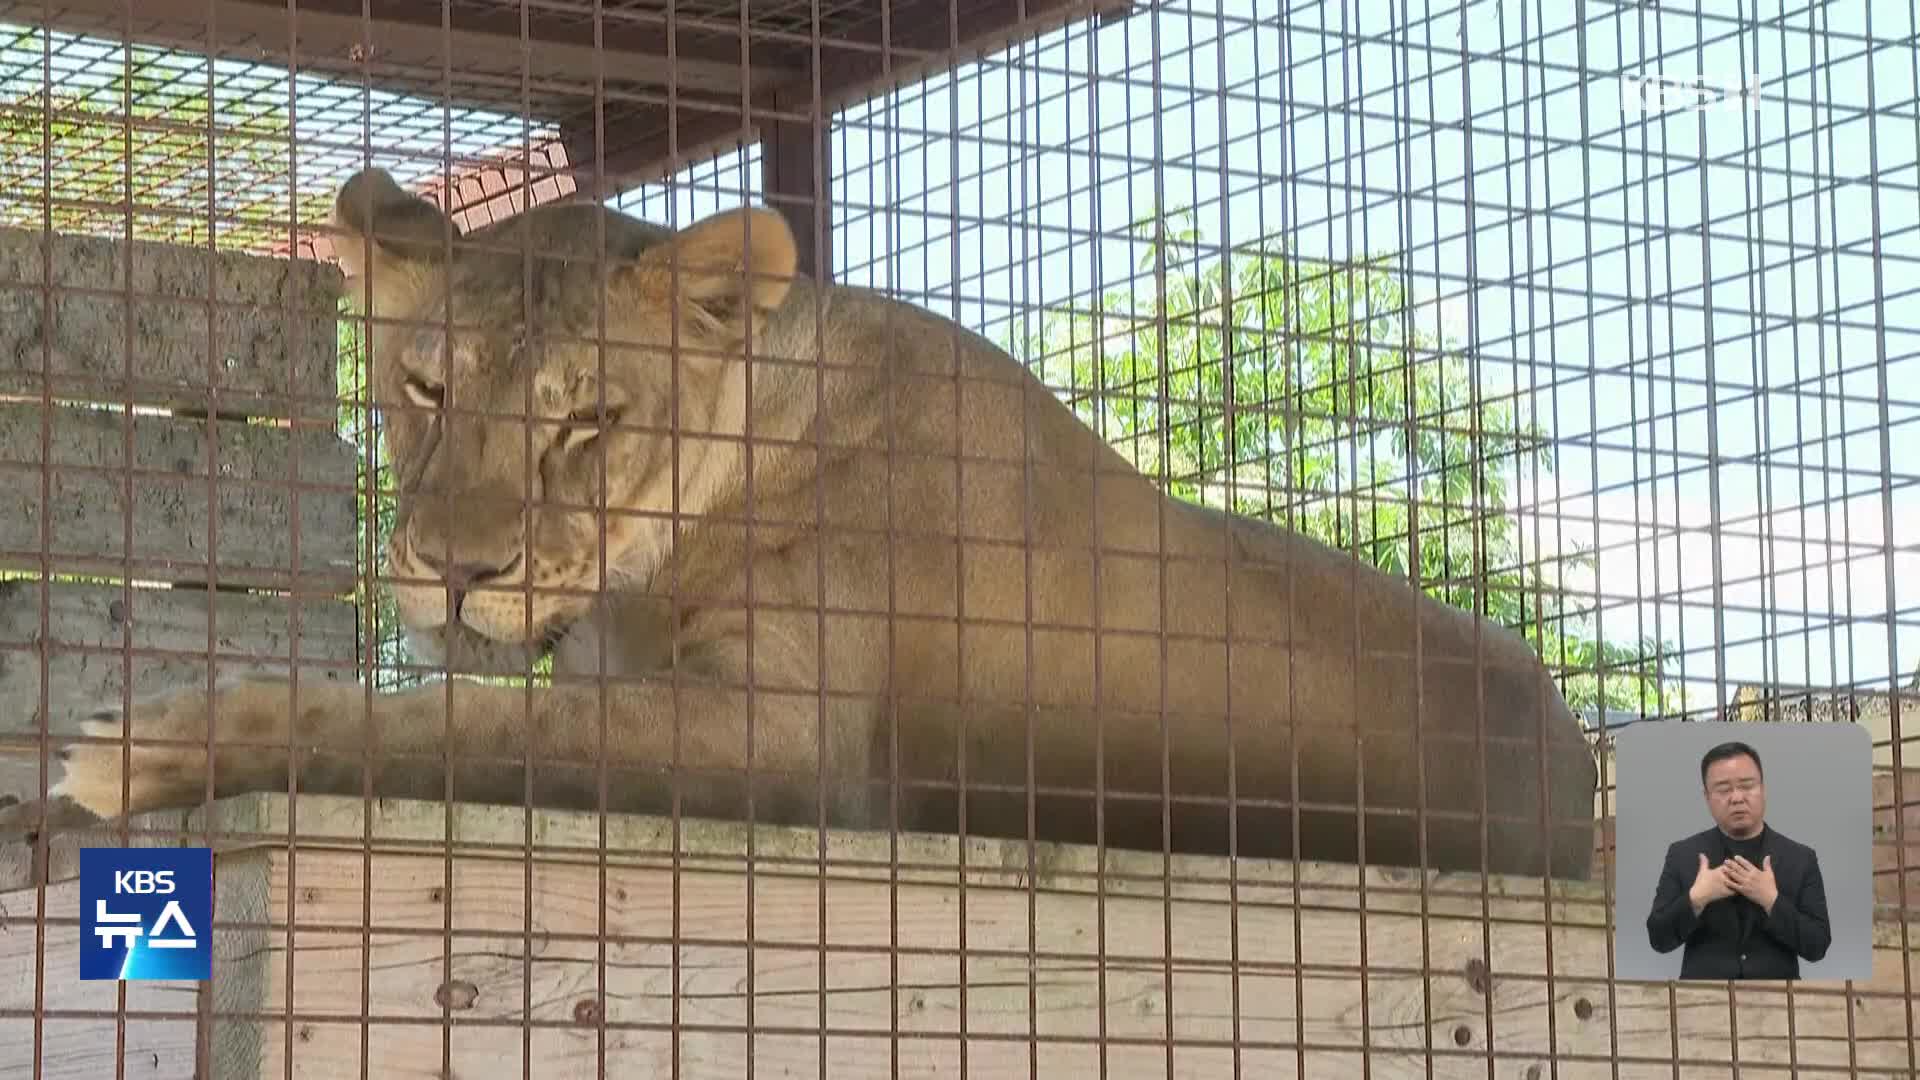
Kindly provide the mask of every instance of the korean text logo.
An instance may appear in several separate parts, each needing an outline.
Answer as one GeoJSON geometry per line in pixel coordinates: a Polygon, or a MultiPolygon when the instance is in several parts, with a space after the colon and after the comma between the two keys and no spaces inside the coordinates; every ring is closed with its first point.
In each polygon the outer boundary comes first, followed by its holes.
{"type": "Polygon", "coordinates": [[[1622,115],[1650,115],[1673,111],[1745,110],[1758,114],[1762,100],[1760,73],[1753,72],[1744,84],[1715,85],[1703,79],[1685,80],[1657,76],[1642,77],[1623,74],[1619,78],[1622,115]]]}
{"type": "Polygon", "coordinates": [[[80,882],[81,930],[81,980],[206,980],[211,969],[212,865],[210,848],[84,848],[81,852],[80,882]]]}

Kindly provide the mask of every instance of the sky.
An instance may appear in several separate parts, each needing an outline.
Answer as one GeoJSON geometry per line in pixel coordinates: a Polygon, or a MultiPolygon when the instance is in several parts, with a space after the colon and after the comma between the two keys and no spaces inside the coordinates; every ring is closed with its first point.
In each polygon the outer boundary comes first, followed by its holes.
{"type": "MultiPolygon", "coordinates": [[[[991,334],[1033,311],[1127,284],[1149,300],[1153,281],[1130,272],[1142,251],[1124,233],[1157,206],[1190,208],[1215,261],[1221,245],[1279,247],[1314,260],[1384,254],[1420,303],[1418,325],[1477,356],[1487,393],[1521,392],[1522,410],[1552,435],[1556,469],[1522,476],[1511,494],[1532,554],[1597,548],[1595,568],[1563,584],[1600,604],[1605,637],[1669,640],[1697,702],[1750,682],[1877,686],[1920,670],[1920,323],[1912,282],[1920,279],[1920,113],[1913,5],[1790,1],[1765,5],[1755,26],[1750,0],[1704,0],[1693,8],[1553,0],[1292,4],[1285,22],[1254,0],[1171,0],[1125,20],[1069,27],[841,112],[831,133],[836,277],[884,287],[991,334]],[[1757,101],[1720,101],[1718,92],[1650,114],[1636,111],[1622,74],[1759,91],[1757,101]]],[[[449,128],[457,151],[520,138],[517,119],[380,96],[366,117],[360,89],[298,81],[301,186],[327,189],[361,163],[361,153],[323,145],[380,133],[375,160],[406,176],[449,128]]],[[[646,218],[678,224],[757,197],[759,157],[750,148],[612,201],[646,218]]],[[[63,42],[61,84],[99,84],[118,63],[117,45],[63,42]]],[[[284,70],[219,64],[221,95],[287,101],[284,70]]],[[[9,101],[40,85],[42,48],[31,41],[0,57],[0,90],[9,101]]]]}

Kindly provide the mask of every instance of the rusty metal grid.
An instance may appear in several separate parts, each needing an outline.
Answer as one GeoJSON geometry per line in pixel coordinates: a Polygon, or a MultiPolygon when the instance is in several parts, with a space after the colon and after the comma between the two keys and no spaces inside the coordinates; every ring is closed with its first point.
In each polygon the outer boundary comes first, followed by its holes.
{"type": "Polygon", "coordinates": [[[62,231],[112,235],[130,198],[139,235],[201,245],[214,230],[203,207],[212,200],[221,249],[269,250],[283,243],[291,227],[308,230],[328,213],[329,178],[354,167],[366,156],[409,180],[436,175],[445,126],[457,155],[451,171],[463,173],[492,164],[524,136],[539,146],[556,138],[551,126],[526,127],[508,112],[462,109],[447,117],[431,99],[369,93],[351,84],[306,76],[290,79],[286,68],[234,59],[209,65],[203,55],[148,47],[127,58],[115,39],[37,30],[25,11],[1,13],[0,80],[8,129],[19,134],[53,124],[53,152],[43,161],[40,147],[23,139],[7,164],[4,223],[32,226],[45,205],[43,177],[52,182],[54,219],[62,231]],[[370,105],[384,137],[372,148],[360,137],[370,105]],[[210,138],[220,149],[220,168],[210,193],[206,160],[210,138]],[[120,168],[128,139],[135,145],[132,187],[123,184],[120,168]]]}
{"type": "MultiPolygon", "coordinates": [[[[486,513],[391,467],[382,440],[414,413],[433,434],[511,426],[528,488],[557,429],[686,436],[678,406],[661,422],[605,398],[532,423],[535,399],[464,402],[457,384],[373,396],[373,364],[417,362],[417,344],[514,323],[512,310],[337,316],[337,398],[304,385],[292,354],[322,280],[292,275],[271,304],[137,284],[131,257],[105,282],[69,283],[44,242],[0,286],[13,316],[112,304],[194,309],[210,389],[187,403],[132,318],[106,319],[91,373],[58,372],[52,335],[15,350],[0,407],[24,407],[0,480],[29,495],[37,537],[0,546],[0,603],[39,597],[0,629],[0,679],[27,671],[34,716],[0,718],[17,799],[44,799],[76,731],[61,729],[56,666],[81,660],[131,713],[154,678],[214,694],[217,666],[286,668],[288,713],[346,683],[363,701],[443,685],[442,704],[507,814],[489,817],[423,745],[312,757],[272,822],[107,823],[96,841],[250,845],[278,868],[266,910],[218,922],[286,958],[270,1009],[203,987],[189,1003],[125,982],[84,1001],[63,985],[76,918],[44,875],[79,825],[4,836],[15,956],[34,971],[0,1007],[0,1072],[133,1076],[180,1061],[237,1075],[304,1075],[302,1057],[366,1078],[407,1065],[450,1075],[1370,1075],[1622,1075],[1727,1063],[1679,1036],[1688,1010],[1724,1013],[1735,1069],[1880,1078],[1918,1069],[1911,967],[1840,989],[1664,991],[1657,1002],[1568,944],[1582,927],[1631,923],[1632,897],[1614,912],[1611,741],[1629,725],[1671,720],[1887,721],[1874,892],[1885,910],[1918,909],[1912,705],[1920,699],[1920,549],[1920,327],[1908,313],[1920,248],[1920,12],[1823,3],[1663,14],[1632,4],[1289,5],[1280,12],[1164,4],[1118,17],[989,26],[993,4],[944,3],[952,68],[929,72],[927,37],[893,50],[901,6],[860,0],[673,4],[441,0],[439,25],[594,44],[684,24],[702,74],[541,71],[439,53],[302,56],[297,42],[121,13],[75,34],[74,5],[0,4],[0,117],[8,143],[0,225],[67,236],[158,241],[204,255],[211,280],[269,271],[219,259],[253,252],[307,267],[345,254],[324,218],[348,175],[378,165],[470,230],[545,204],[597,201],[678,229],[741,206],[772,206],[792,228],[799,274],[896,298],[951,321],[922,350],[1003,347],[1123,459],[1179,499],[1304,531],[1487,621],[1528,634],[1600,762],[1592,882],[1574,899],[1468,868],[1456,876],[1243,854],[1273,840],[1247,824],[1346,814],[1367,832],[1457,820],[1489,830],[1547,816],[1393,807],[1249,793],[1266,781],[1234,736],[1269,707],[1225,686],[1218,712],[1180,702],[1170,673],[1203,645],[1288,664],[1288,693],[1311,694],[1301,611],[1275,636],[1172,629],[1180,576],[1244,557],[1172,555],[1164,506],[1141,539],[1056,548],[1034,539],[1052,509],[1026,499],[996,539],[893,511],[902,476],[957,491],[1056,439],[1002,383],[929,365],[962,426],[967,409],[1021,408],[1018,443],[944,454],[882,442],[885,490],[832,523],[823,482],[804,504],[776,470],[747,470],[741,512],[648,511],[549,497],[519,510],[594,514],[598,562],[588,588],[511,584],[533,637],[535,599],[590,597],[619,582],[609,539],[641,521],[954,548],[954,614],[915,612],[891,557],[859,583],[885,602],[831,599],[826,556],[800,580],[757,585],[755,562],[782,549],[746,546],[744,597],[660,585],[672,622],[737,601],[747,672],[762,649],[880,619],[888,658],[881,688],[830,685],[828,649],[814,646],[808,685],[702,678],[692,659],[647,677],[524,665],[489,684],[525,712],[494,735],[403,637],[393,586],[440,589],[450,618],[489,586],[391,575],[383,560],[404,495],[455,519],[486,513]],[[1043,759],[1048,643],[1089,628],[1039,609],[1034,583],[1064,556],[1090,573],[1094,687],[1154,668],[1157,792],[1112,789],[1102,768],[1117,711],[1095,703],[1092,786],[970,778],[969,709],[1022,711],[1028,776],[1043,759]],[[1758,61],[1769,111],[1729,123],[1563,106],[1643,63],[1758,61]],[[879,701],[887,775],[865,780],[884,809],[865,848],[828,824],[830,718],[879,701]],[[248,565],[256,522],[223,510],[172,554],[139,493],[284,511],[285,564],[248,565]],[[690,763],[707,737],[676,722],[683,702],[722,690],[742,700],[745,770],[690,763]],[[668,760],[619,763],[614,700],[645,686],[675,706],[668,760]],[[114,484],[115,535],[85,559],[59,530],[55,491],[114,484]],[[953,776],[903,776],[915,708],[958,711],[953,776]],[[307,515],[345,505],[357,581],[306,577],[307,515]],[[279,326],[289,355],[250,392],[221,327],[251,316],[279,326]],[[592,742],[534,761],[541,694],[598,712],[592,742]],[[1153,628],[1103,623],[1104,577],[1146,561],[1153,628]],[[210,598],[203,639],[139,645],[143,617],[186,595],[210,598]],[[966,559],[1011,557],[1028,589],[1017,613],[973,595],[966,559]],[[902,674],[893,656],[932,622],[954,627],[954,672],[902,674]],[[1003,639],[1025,652],[1007,700],[969,685],[962,667],[1003,639]],[[65,639],[56,598],[110,589],[110,634],[65,639]],[[758,760],[790,720],[779,701],[804,697],[815,767],[758,760]],[[1198,793],[1172,748],[1222,731],[1224,781],[1198,793]],[[134,461],[153,431],[214,426],[202,459],[134,461]],[[624,825],[613,804],[637,781],[672,791],[654,833],[624,825]],[[744,820],[788,829],[715,833],[693,804],[745,784],[744,820]],[[85,414],[115,418],[118,449],[54,463],[85,414]],[[970,828],[971,798],[1024,801],[1012,833],[970,828]],[[1116,857],[1106,833],[1154,813],[1162,847],[1116,857]],[[1082,804],[1098,837],[1085,859],[1046,845],[1082,804]],[[1093,958],[1057,930],[1072,898],[1091,898],[1093,958]],[[832,44],[877,68],[860,95],[834,82],[832,44]],[[883,883],[884,910],[836,913],[829,891],[883,883]],[[630,926],[664,867],[665,933],[630,926]],[[426,806],[403,834],[375,833],[396,793],[426,806]],[[243,641],[225,606],[257,602],[274,632],[243,641]],[[374,772],[411,759],[434,781],[381,792],[374,772]],[[739,92],[716,92],[717,41],[738,46],[739,92]],[[352,601],[349,650],[324,645],[332,601],[352,601]],[[952,836],[910,823],[940,796],[954,805],[952,836]],[[537,804],[536,788],[565,775],[576,817],[537,804]],[[347,467],[297,439],[319,430],[352,448],[347,467]],[[1797,1057],[1837,1006],[1847,1018],[1812,1061],[1797,1057]],[[1351,915],[1350,957],[1314,936],[1351,915]],[[758,487],[803,516],[756,518],[758,487]],[[223,1057],[249,1026],[258,1060],[223,1057]],[[754,83],[763,45],[778,79],[754,83]]],[[[670,475],[693,453],[853,457],[831,380],[863,369],[748,350],[747,382],[790,379],[820,422],[673,441],[670,475]]],[[[506,234],[524,327],[557,261],[627,272],[600,221],[585,252],[506,234]]],[[[539,328],[537,348],[590,350],[604,383],[626,312],[602,298],[583,328],[539,328]]],[[[729,355],[676,315],[669,382],[729,355]]],[[[291,757],[291,738],[207,735],[183,749],[291,757]]],[[[378,18],[383,6],[290,1],[285,11],[378,18]]],[[[1468,753],[1495,749],[1484,689],[1468,753]]],[[[1405,729],[1425,787],[1428,740],[1460,737],[1405,729]]],[[[210,774],[180,807],[216,801],[210,774]]]]}

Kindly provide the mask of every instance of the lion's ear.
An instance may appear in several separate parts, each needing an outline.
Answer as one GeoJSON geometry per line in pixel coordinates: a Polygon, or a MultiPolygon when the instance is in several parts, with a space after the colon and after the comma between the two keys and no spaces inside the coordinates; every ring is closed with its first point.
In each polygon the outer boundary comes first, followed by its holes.
{"type": "Polygon", "coordinates": [[[762,208],[743,208],[713,215],[679,232],[667,243],[648,249],[635,269],[642,289],[655,303],[668,304],[675,298],[703,315],[713,328],[735,342],[744,340],[750,316],[756,330],[763,325],[763,316],[780,305],[790,290],[797,265],[797,251],[793,233],[781,214],[762,208]]]}
{"type": "Polygon", "coordinates": [[[449,228],[457,240],[460,230],[432,203],[405,190],[384,170],[369,167],[344,182],[334,199],[335,252],[348,279],[349,295],[360,296],[368,284],[372,287],[369,299],[376,309],[400,307],[443,262],[449,228]]]}

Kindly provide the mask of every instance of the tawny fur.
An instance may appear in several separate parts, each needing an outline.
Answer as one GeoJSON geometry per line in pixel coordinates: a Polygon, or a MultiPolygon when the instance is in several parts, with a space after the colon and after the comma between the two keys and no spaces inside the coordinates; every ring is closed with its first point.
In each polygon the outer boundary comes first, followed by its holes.
{"type": "MultiPolygon", "coordinates": [[[[778,216],[760,209],[725,213],[676,233],[588,205],[538,208],[467,237],[378,170],[350,180],[336,202],[343,261],[373,320],[374,385],[395,477],[418,475],[388,557],[400,610],[419,651],[462,673],[514,672],[551,650],[556,685],[529,691],[457,678],[371,699],[363,688],[256,682],[162,696],[89,725],[94,734],[205,741],[209,713],[217,720],[216,791],[285,789],[290,727],[302,790],[407,795],[521,803],[529,787],[520,761],[533,751],[535,802],[610,809],[682,813],[807,824],[951,831],[1162,850],[1288,856],[1324,859],[1417,865],[1422,746],[1429,866],[1585,878],[1590,862],[1594,761],[1538,657],[1514,634],[1440,603],[1336,550],[1275,527],[1166,498],[1005,352],[947,319],[858,288],[818,285],[796,272],[793,239],[778,216]],[[439,758],[449,748],[466,758],[448,778],[439,758]]],[[[203,747],[134,747],[132,811],[198,803],[206,784],[203,747]]],[[[119,744],[77,747],[58,793],[100,816],[122,813],[119,744]]]]}

